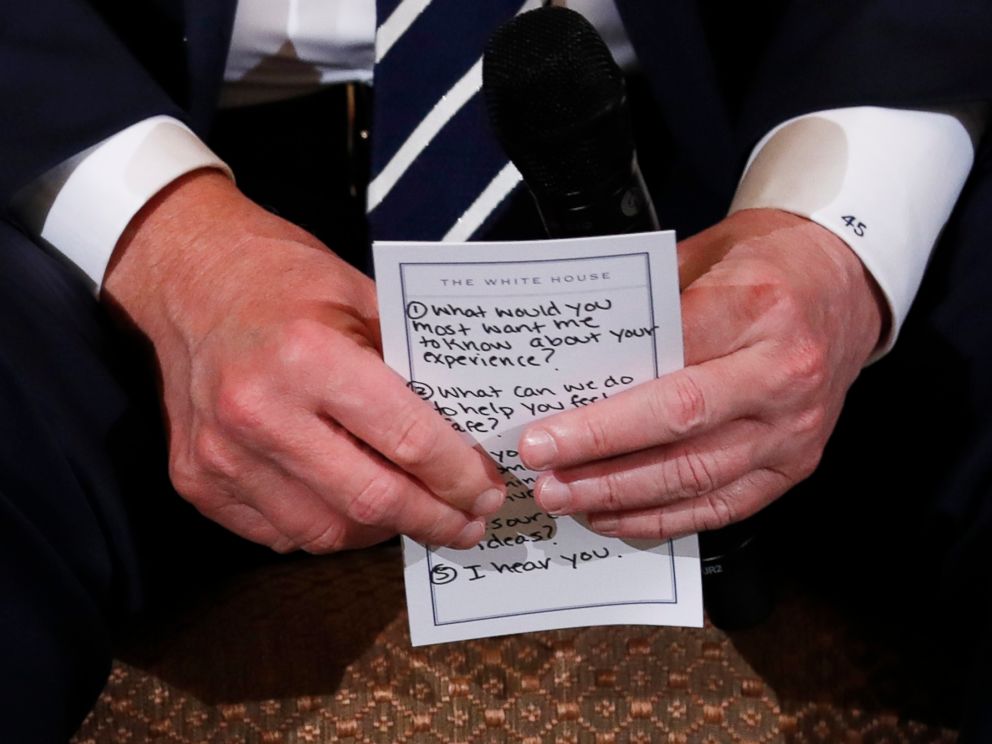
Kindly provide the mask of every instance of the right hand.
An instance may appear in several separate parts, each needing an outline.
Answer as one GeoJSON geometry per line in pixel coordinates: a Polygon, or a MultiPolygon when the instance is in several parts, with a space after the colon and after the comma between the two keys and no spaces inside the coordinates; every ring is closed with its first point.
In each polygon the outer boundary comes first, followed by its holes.
{"type": "Polygon", "coordinates": [[[774,209],[749,209],[732,214],[710,229],[679,243],[681,298],[686,367],[589,405],[533,422],[523,434],[519,449],[525,465],[547,471],[534,486],[537,504],[554,515],[587,514],[589,526],[601,534],[628,539],[665,539],[722,527],[745,518],[764,508],[814,471],[840,413],[848,389],[883,336],[888,307],[876,283],[857,256],[837,235],[807,219],[774,209]]]}
{"type": "Polygon", "coordinates": [[[119,243],[105,279],[104,296],[152,343],[160,374],[169,440],[170,472],[175,488],[204,514],[241,536],[282,551],[326,552],[372,544],[399,532],[429,544],[469,548],[483,537],[486,516],[498,510],[505,496],[502,481],[488,457],[468,444],[383,363],[379,349],[378,318],[373,282],[330,252],[316,238],[254,205],[217,171],[197,171],[167,187],[138,214],[119,243]]]}

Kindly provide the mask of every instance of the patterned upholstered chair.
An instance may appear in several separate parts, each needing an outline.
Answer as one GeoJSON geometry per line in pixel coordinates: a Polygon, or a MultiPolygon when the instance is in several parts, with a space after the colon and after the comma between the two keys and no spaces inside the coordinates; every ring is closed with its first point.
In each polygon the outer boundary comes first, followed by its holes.
{"type": "Polygon", "coordinates": [[[167,742],[171,743],[464,742],[686,742],[953,742],[956,737],[934,710],[932,673],[897,651],[898,644],[879,629],[855,621],[829,601],[785,588],[773,615],[756,629],[726,634],[708,624],[704,629],[605,627],[529,634],[413,649],[408,642],[399,550],[390,546],[336,556],[285,561],[255,569],[200,590],[172,614],[148,621],[124,647],[103,696],[75,739],[75,744],[167,742]]]}

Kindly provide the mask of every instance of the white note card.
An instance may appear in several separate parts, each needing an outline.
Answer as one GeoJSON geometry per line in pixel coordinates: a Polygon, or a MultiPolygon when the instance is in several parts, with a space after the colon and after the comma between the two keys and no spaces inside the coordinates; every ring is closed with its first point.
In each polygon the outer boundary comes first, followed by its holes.
{"type": "Polygon", "coordinates": [[[458,431],[489,453],[506,479],[508,497],[501,512],[489,519],[485,538],[469,550],[428,547],[404,537],[405,579],[412,642],[419,645],[539,630],[606,624],[702,625],[702,600],[698,544],[695,536],[662,542],[632,541],[601,536],[584,526],[581,518],[553,517],[539,509],[531,491],[538,474],[523,467],[516,449],[522,431],[531,421],[593,403],[682,367],[682,337],[674,233],[660,232],[611,237],[503,243],[376,243],[374,253],[385,361],[425,400],[458,431]]]}

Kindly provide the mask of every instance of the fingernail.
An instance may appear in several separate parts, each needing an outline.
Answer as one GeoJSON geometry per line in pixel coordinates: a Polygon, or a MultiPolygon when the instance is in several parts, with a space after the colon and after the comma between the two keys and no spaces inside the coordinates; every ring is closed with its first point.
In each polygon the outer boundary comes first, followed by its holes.
{"type": "Polygon", "coordinates": [[[549,514],[558,515],[567,509],[571,499],[571,494],[568,486],[554,478],[547,478],[539,482],[535,495],[540,506],[549,514]]]}
{"type": "Polygon", "coordinates": [[[486,524],[485,520],[475,520],[466,525],[455,539],[451,542],[450,547],[465,549],[473,547],[482,539],[485,534],[486,524]]]}
{"type": "Polygon", "coordinates": [[[498,511],[504,502],[504,493],[500,490],[495,488],[486,491],[479,496],[474,503],[472,509],[473,513],[479,515],[489,515],[498,511]]]}
{"type": "Polygon", "coordinates": [[[618,519],[611,516],[604,516],[602,517],[590,518],[589,523],[591,528],[600,534],[609,535],[613,535],[618,527],[618,519]]]}
{"type": "Polygon", "coordinates": [[[525,464],[534,469],[544,469],[549,466],[557,454],[557,446],[550,434],[546,430],[537,429],[527,433],[521,440],[521,454],[524,455],[525,464]]]}

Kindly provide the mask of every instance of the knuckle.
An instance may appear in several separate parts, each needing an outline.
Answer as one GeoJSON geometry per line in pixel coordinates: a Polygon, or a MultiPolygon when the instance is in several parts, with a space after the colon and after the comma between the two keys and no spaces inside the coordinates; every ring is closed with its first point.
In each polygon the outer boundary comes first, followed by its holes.
{"type": "Polygon", "coordinates": [[[312,554],[322,554],[340,551],[345,547],[344,543],[346,530],[340,522],[333,521],[329,524],[322,525],[312,534],[303,537],[299,544],[301,550],[312,554]]]}
{"type": "Polygon", "coordinates": [[[820,456],[817,452],[812,452],[805,456],[794,459],[788,467],[765,467],[755,473],[755,478],[752,482],[754,487],[753,496],[746,501],[746,509],[738,515],[739,520],[747,517],[773,502],[806,477],[800,471],[810,466],[810,472],[815,468],[820,456]]]}
{"type": "Polygon", "coordinates": [[[800,317],[804,310],[804,304],[783,270],[766,266],[765,275],[767,282],[764,286],[764,297],[766,312],[781,320],[788,320],[800,317]]]}
{"type": "Polygon", "coordinates": [[[695,526],[698,531],[717,529],[737,521],[738,517],[737,510],[732,499],[724,495],[710,494],[703,502],[700,508],[695,511],[695,526]]]}
{"type": "Polygon", "coordinates": [[[460,534],[467,522],[463,521],[447,520],[440,518],[434,520],[424,531],[423,541],[431,545],[447,545],[454,541],[460,534]]]}
{"type": "Polygon", "coordinates": [[[797,416],[793,427],[795,434],[801,437],[818,437],[823,432],[826,426],[827,416],[826,407],[822,404],[816,404],[805,409],[801,412],[797,416]]]}
{"type": "Polygon", "coordinates": [[[704,458],[698,453],[691,451],[685,451],[675,459],[677,488],[681,492],[694,496],[706,495],[716,489],[716,481],[711,469],[704,458]]]}
{"type": "MultiPolygon", "coordinates": [[[[197,449],[203,447],[197,443],[204,436],[200,433],[189,446],[173,446],[170,452],[168,467],[169,479],[175,489],[183,498],[201,509],[211,500],[211,495],[217,493],[218,489],[210,487],[211,478],[215,473],[207,467],[197,453],[197,449]]],[[[219,458],[219,453],[215,454],[212,446],[210,456],[219,458]]]]}
{"type": "Polygon", "coordinates": [[[280,330],[276,347],[276,361],[284,369],[294,369],[308,366],[315,353],[326,345],[327,341],[326,329],[318,323],[309,319],[295,319],[283,325],[280,330]]]}
{"type": "Polygon", "coordinates": [[[226,431],[242,433],[254,432],[262,428],[264,406],[267,396],[267,386],[262,379],[243,374],[235,377],[230,377],[223,381],[219,387],[217,394],[215,413],[218,425],[226,431]]]}
{"type": "Polygon", "coordinates": [[[369,526],[378,526],[386,524],[397,511],[399,494],[388,474],[377,474],[366,483],[354,496],[348,503],[346,507],[346,516],[359,524],[369,526]]]}
{"type": "Polygon", "coordinates": [[[655,511],[651,520],[642,537],[646,539],[664,539],[668,537],[668,516],[664,510],[655,511]]]}
{"type": "Polygon", "coordinates": [[[602,510],[611,512],[624,510],[625,506],[625,499],[624,495],[626,488],[626,480],[621,473],[611,472],[602,477],[600,483],[600,490],[601,506],[602,510]]]}
{"type": "Polygon", "coordinates": [[[672,406],[664,412],[660,410],[654,411],[657,417],[665,416],[667,425],[676,438],[682,438],[691,434],[706,424],[707,416],[707,407],[705,397],[702,390],[692,374],[686,372],[671,378],[674,386],[673,393],[672,406]]]}
{"type": "Polygon", "coordinates": [[[598,459],[607,456],[610,451],[610,438],[604,426],[604,423],[597,417],[589,416],[585,416],[581,419],[582,433],[582,437],[591,453],[592,457],[588,459],[598,459]]]}
{"type": "Polygon", "coordinates": [[[743,307],[750,309],[755,318],[775,313],[788,311],[788,301],[786,297],[787,292],[783,282],[778,281],[776,276],[766,277],[772,281],[762,281],[751,284],[745,286],[745,291],[743,307]]]}
{"type": "Polygon", "coordinates": [[[827,356],[825,344],[820,343],[807,336],[801,335],[793,340],[791,349],[785,361],[784,369],[787,386],[802,393],[811,393],[822,388],[827,380],[827,356]]]}
{"type": "Polygon", "coordinates": [[[189,469],[197,473],[201,473],[224,477],[229,477],[234,475],[236,471],[235,465],[220,436],[215,432],[208,430],[202,430],[195,435],[192,445],[191,457],[192,463],[189,469]]]}
{"type": "Polygon", "coordinates": [[[796,477],[791,481],[797,483],[813,474],[818,467],[821,461],[823,453],[823,448],[818,446],[811,449],[797,460],[795,467],[796,471],[796,477]]]}
{"type": "Polygon", "coordinates": [[[432,460],[436,454],[440,435],[439,428],[416,411],[410,415],[403,418],[402,427],[397,431],[392,449],[391,459],[402,468],[409,469],[424,465],[432,460]]]}
{"type": "Polygon", "coordinates": [[[267,546],[274,552],[281,555],[286,555],[299,549],[295,541],[285,537],[279,537],[267,543],[267,546]]]}
{"type": "Polygon", "coordinates": [[[189,500],[196,490],[198,483],[198,475],[189,458],[180,455],[172,454],[169,459],[168,468],[169,478],[176,491],[189,500]]]}

